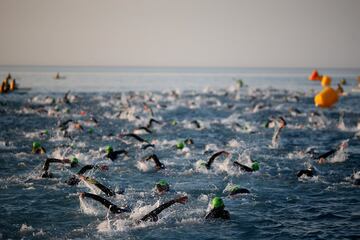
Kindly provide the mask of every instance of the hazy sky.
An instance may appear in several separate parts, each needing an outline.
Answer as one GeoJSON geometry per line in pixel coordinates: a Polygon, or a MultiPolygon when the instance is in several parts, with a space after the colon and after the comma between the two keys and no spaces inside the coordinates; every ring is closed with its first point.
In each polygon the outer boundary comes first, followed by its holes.
{"type": "Polygon", "coordinates": [[[123,66],[210,66],[263,67],[337,67],[360,68],[360,0],[217,0],[63,0],[59,1],[47,0],[0,0],[0,65],[100,65],[123,66]]]}

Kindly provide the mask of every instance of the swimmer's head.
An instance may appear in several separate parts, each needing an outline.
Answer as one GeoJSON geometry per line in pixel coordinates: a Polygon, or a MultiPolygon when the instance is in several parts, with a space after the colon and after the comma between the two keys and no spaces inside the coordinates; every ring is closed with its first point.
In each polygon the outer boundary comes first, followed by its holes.
{"type": "Polygon", "coordinates": [[[160,193],[169,191],[169,184],[164,180],[159,180],[161,181],[157,182],[156,187],[157,191],[160,192],[160,193]]]}
{"type": "Polygon", "coordinates": [[[196,162],[196,167],[199,168],[203,168],[201,169],[206,168],[208,169],[209,168],[206,161],[202,160],[198,160],[200,161],[196,162]]]}
{"type": "Polygon", "coordinates": [[[182,150],[185,146],[185,145],[184,141],[180,140],[182,141],[178,141],[176,145],[176,148],[182,150]]]}
{"type": "Polygon", "coordinates": [[[107,154],[112,153],[113,152],[113,148],[109,145],[107,146],[106,146],[105,150],[107,154]]]}
{"type": "Polygon", "coordinates": [[[240,186],[238,185],[234,185],[232,186],[231,186],[229,190],[230,194],[235,192],[239,190],[240,188],[240,186]]]}
{"type": "Polygon", "coordinates": [[[258,162],[254,162],[252,165],[252,170],[254,171],[258,171],[260,167],[258,162]]]}
{"type": "Polygon", "coordinates": [[[38,142],[33,142],[32,145],[32,149],[35,150],[41,148],[41,144],[38,142]]]}
{"type": "Polygon", "coordinates": [[[177,126],[177,121],[176,120],[172,120],[171,123],[171,125],[175,126],[176,124],[177,126]]]}
{"type": "Polygon", "coordinates": [[[211,206],[213,210],[214,209],[224,208],[225,206],[222,199],[219,197],[214,197],[211,202],[211,206]]]}
{"type": "Polygon", "coordinates": [[[72,167],[76,166],[79,162],[78,158],[74,157],[73,156],[70,160],[71,164],[71,168],[72,167]]]}

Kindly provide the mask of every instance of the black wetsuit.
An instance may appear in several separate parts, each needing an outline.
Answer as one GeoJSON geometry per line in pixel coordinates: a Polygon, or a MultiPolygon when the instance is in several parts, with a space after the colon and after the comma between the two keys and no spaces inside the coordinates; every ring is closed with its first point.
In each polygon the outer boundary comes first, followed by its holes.
{"type": "MultiPolygon", "coordinates": [[[[48,171],[50,166],[50,163],[62,163],[62,164],[66,163],[65,161],[61,159],[51,158],[47,158],[43,166],[41,176],[43,178],[52,178],[53,176],[53,174],[48,171]]],[[[74,166],[72,163],[72,167],[74,166]]]]}
{"type": "Polygon", "coordinates": [[[149,143],[149,142],[137,135],[133,133],[129,133],[127,134],[123,134],[119,136],[122,137],[132,137],[139,141],[140,142],[142,142],[149,143]]]}
{"type": "Polygon", "coordinates": [[[151,128],[153,123],[161,124],[161,122],[153,118],[151,118],[148,123],[146,127],[149,128],[151,128]]]}
{"type": "Polygon", "coordinates": [[[297,176],[298,178],[302,176],[303,175],[305,175],[309,177],[313,177],[314,175],[314,170],[311,168],[304,170],[300,170],[297,174],[297,176]]]}
{"type": "Polygon", "coordinates": [[[67,120],[63,122],[61,122],[58,126],[62,131],[66,130],[68,128],[68,124],[71,122],[74,122],[72,121],[74,120],[70,119],[68,120],[67,120]]]}
{"type": "Polygon", "coordinates": [[[45,148],[44,147],[40,147],[35,149],[34,150],[33,148],[32,153],[37,154],[45,154],[46,152],[45,148]]]}
{"type": "Polygon", "coordinates": [[[146,144],[141,147],[143,150],[147,150],[145,149],[152,147],[150,148],[155,148],[155,145],[153,144],[146,144]]]}
{"type": "Polygon", "coordinates": [[[160,161],[156,154],[153,154],[149,156],[144,159],[146,161],[153,159],[151,160],[153,160],[155,164],[157,169],[159,170],[160,169],[165,169],[165,165],[162,163],[160,161]]]}
{"type": "Polygon", "coordinates": [[[322,158],[326,159],[328,157],[336,153],[339,149],[337,148],[338,149],[333,149],[327,152],[316,157],[315,156],[315,160],[318,160],[322,158]]]}
{"type": "Polygon", "coordinates": [[[238,194],[247,194],[251,192],[247,189],[243,188],[236,188],[236,189],[230,192],[229,195],[232,196],[238,194]]]}
{"type": "Polygon", "coordinates": [[[99,202],[111,211],[112,213],[117,214],[123,213],[125,212],[129,212],[131,211],[127,208],[123,208],[119,207],[116,205],[105,199],[100,196],[93,194],[85,192],[84,191],[84,196],[92,199],[99,202]]]}
{"type": "Polygon", "coordinates": [[[139,127],[135,129],[134,130],[134,131],[139,130],[144,130],[146,132],[151,134],[153,132],[147,127],[139,127]]]}
{"type": "MultiPolygon", "coordinates": [[[[98,167],[95,165],[86,165],[80,169],[77,174],[77,175],[81,175],[85,174],[88,171],[92,169],[98,167]]],[[[79,183],[80,181],[80,179],[75,175],[73,175],[73,176],[69,178],[66,182],[68,185],[75,185],[79,183]]]]}
{"type": "Polygon", "coordinates": [[[112,160],[113,161],[117,159],[118,155],[125,154],[123,155],[127,155],[129,153],[125,150],[119,150],[117,151],[112,151],[107,154],[106,157],[112,160]]]}
{"type": "Polygon", "coordinates": [[[117,194],[114,191],[108,188],[97,181],[97,180],[87,177],[86,176],[84,180],[89,183],[94,185],[98,188],[108,196],[114,196],[117,194]]]}
{"type": "Polygon", "coordinates": [[[225,211],[224,207],[219,207],[221,208],[215,208],[210,211],[205,217],[205,219],[214,219],[218,218],[225,219],[230,219],[230,214],[226,209],[225,211]]]}
{"type": "Polygon", "coordinates": [[[200,123],[196,120],[192,120],[194,121],[191,121],[191,125],[192,124],[198,129],[202,128],[201,127],[200,123]]]}
{"type": "MultiPolygon", "coordinates": [[[[101,197],[97,195],[85,192],[84,193],[84,197],[88,197],[93,199],[99,202],[107,208],[114,214],[118,214],[126,212],[131,212],[130,209],[126,208],[122,208],[101,197]]],[[[147,214],[138,221],[136,222],[147,221],[151,221],[155,222],[159,219],[157,215],[167,208],[178,202],[175,198],[161,205],[149,213],[147,214]]]]}
{"type": "Polygon", "coordinates": [[[178,202],[174,199],[162,204],[157,208],[150,212],[140,219],[140,221],[149,221],[156,222],[158,219],[158,214],[159,214],[165,209],[178,202]]]}
{"type": "Polygon", "coordinates": [[[221,151],[217,152],[211,156],[205,166],[206,166],[207,169],[211,169],[210,168],[215,159],[221,155],[222,154],[227,154],[227,152],[225,151],[221,151]]]}
{"type": "Polygon", "coordinates": [[[245,165],[239,163],[235,161],[234,163],[233,161],[233,165],[240,168],[242,171],[250,172],[254,172],[255,171],[251,168],[245,165]]]}

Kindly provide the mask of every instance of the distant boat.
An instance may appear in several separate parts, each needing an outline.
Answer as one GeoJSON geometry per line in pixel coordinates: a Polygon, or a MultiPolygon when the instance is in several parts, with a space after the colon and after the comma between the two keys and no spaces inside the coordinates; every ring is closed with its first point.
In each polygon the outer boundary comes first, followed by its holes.
{"type": "Polygon", "coordinates": [[[54,76],[55,81],[56,80],[65,79],[66,77],[65,76],[61,76],[59,72],[54,76]]]}

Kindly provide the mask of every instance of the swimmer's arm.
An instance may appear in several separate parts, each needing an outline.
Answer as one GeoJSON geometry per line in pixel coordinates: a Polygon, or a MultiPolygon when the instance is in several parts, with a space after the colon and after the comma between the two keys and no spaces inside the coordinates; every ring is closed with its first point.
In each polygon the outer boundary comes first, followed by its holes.
{"type": "Polygon", "coordinates": [[[144,216],[140,221],[148,221],[148,220],[152,221],[156,221],[158,220],[158,216],[157,215],[161,213],[161,212],[167,208],[168,208],[174,204],[177,203],[185,204],[188,199],[188,197],[187,196],[183,196],[176,199],[171,200],[161,205],[157,208],[152,211],[144,216]]]}
{"type": "Polygon", "coordinates": [[[104,206],[110,210],[114,213],[126,212],[127,211],[123,209],[118,207],[118,206],[105,199],[100,196],[93,194],[85,192],[82,192],[80,195],[81,198],[87,197],[99,202],[100,203],[104,206]]]}
{"type": "Polygon", "coordinates": [[[96,166],[94,165],[86,165],[80,169],[77,174],[80,175],[82,175],[86,172],[94,168],[96,166]]]}
{"type": "Polygon", "coordinates": [[[96,182],[93,184],[97,187],[108,196],[115,196],[115,192],[105,186],[100,183],[96,181],[96,182]]]}
{"type": "Polygon", "coordinates": [[[65,163],[64,160],[60,159],[52,158],[47,158],[43,166],[43,170],[42,168],[43,171],[48,171],[50,163],[65,163]]]}
{"type": "Polygon", "coordinates": [[[154,123],[161,124],[161,122],[153,118],[152,117],[149,121],[148,126],[147,124],[147,128],[151,128],[152,126],[153,121],[154,123]]]}
{"type": "Polygon", "coordinates": [[[324,158],[324,159],[333,154],[337,151],[337,149],[333,149],[329,151],[315,158],[315,159],[319,159],[324,158]]]}
{"type": "Polygon", "coordinates": [[[147,132],[148,133],[152,133],[152,131],[147,127],[139,127],[134,130],[143,130],[147,132]]]}
{"type": "Polygon", "coordinates": [[[206,165],[207,168],[209,169],[214,161],[217,157],[224,153],[228,154],[228,152],[224,151],[220,151],[216,153],[211,156],[206,165]]]}
{"type": "Polygon", "coordinates": [[[122,135],[125,137],[127,136],[128,137],[132,137],[141,142],[148,142],[142,138],[141,137],[137,135],[132,133],[130,133],[122,135]]]}
{"type": "Polygon", "coordinates": [[[239,163],[235,161],[234,163],[233,161],[233,165],[239,167],[241,168],[239,169],[249,172],[253,172],[253,169],[245,165],[239,163]]]}
{"type": "Polygon", "coordinates": [[[164,164],[162,164],[156,154],[153,154],[149,156],[144,160],[147,161],[151,159],[153,160],[155,164],[158,169],[162,169],[165,168],[164,164]]]}

